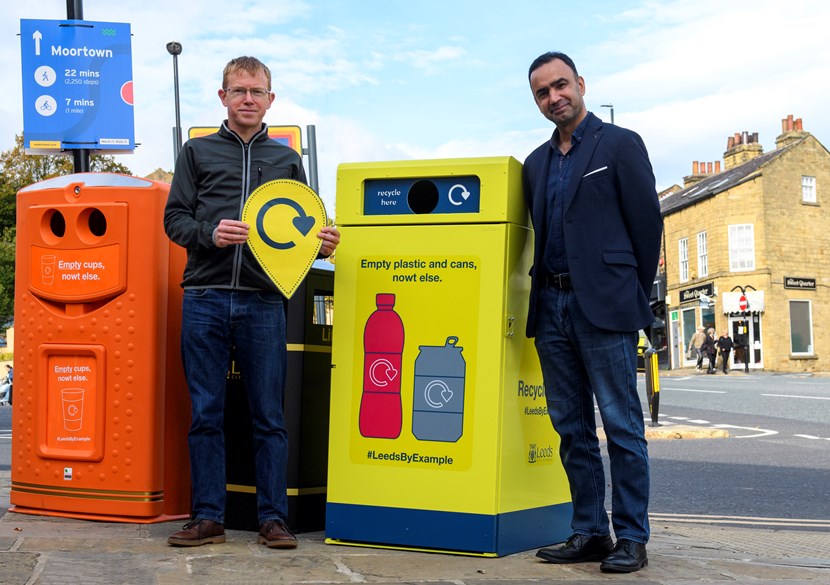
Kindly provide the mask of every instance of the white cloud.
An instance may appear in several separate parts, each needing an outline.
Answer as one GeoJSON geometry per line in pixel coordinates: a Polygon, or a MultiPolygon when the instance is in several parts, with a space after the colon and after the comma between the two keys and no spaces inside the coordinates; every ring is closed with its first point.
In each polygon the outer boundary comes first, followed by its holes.
{"type": "MultiPolygon", "coordinates": [[[[554,129],[534,108],[526,84],[526,65],[551,42],[536,2],[519,0],[498,20],[467,2],[456,4],[426,0],[417,7],[377,2],[348,6],[329,1],[235,0],[189,4],[144,0],[140,4],[85,0],[84,15],[89,20],[132,22],[136,136],[141,145],[134,155],[118,157],[139,175],[172,167],[173,85],[172,59],[164,47],[169,40],[181,41],[185,50],[179,59],[182,127],[216,125],[226,116],[216,94],[227,59],[244,54],[257,55],[272,68],[277,99],[265,121],[275,124],[317,125],[320,190],[330,212],[334,206],[337,164],[346,162],[509,155],[521,160],[554,129]]],[[[819,140],[830,143],[830,123],[825,104],[830,88],[830,48],[823,29],[830,18],[830,7],[816,0],[782,3],[769,0],[660,0],[620,2],[617,14],[608,10],[586,22],[584,5],[561,6],[560,21],[579,23],[557,35],[558,46],[575,57],[588,86],[587,105],[606,120],[609,112],[600,104],[614,103],[616,122],[640,132],[649,148],[659,187],[681,182],[694,160],[714,161],[721,158],[728,136],[737,131],[758,131],[765,150],[773,148],[782,118],[794,113],[819,140]]],[[[6,57],[7,99],[0,101],[0,150],[10,147],[21,130],[19,18],[64,19],[67,8],[62,0],[30,0],[11,3],[0,22],[0,49],[6,57]]]]}

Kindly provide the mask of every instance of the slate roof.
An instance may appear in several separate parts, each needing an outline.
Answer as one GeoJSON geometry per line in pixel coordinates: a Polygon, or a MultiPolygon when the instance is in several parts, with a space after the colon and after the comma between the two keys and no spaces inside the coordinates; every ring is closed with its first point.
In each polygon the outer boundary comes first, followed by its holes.
{"type": "Polygon", "coordinates": [[[758,156],[748,161],[717,174],[708,177],[690,186],[665,197],[660,201],[661,213],[666,216],[707,199],[763,174],[762,167],[805,140],[806,136],[783,147],[758,156]]]}

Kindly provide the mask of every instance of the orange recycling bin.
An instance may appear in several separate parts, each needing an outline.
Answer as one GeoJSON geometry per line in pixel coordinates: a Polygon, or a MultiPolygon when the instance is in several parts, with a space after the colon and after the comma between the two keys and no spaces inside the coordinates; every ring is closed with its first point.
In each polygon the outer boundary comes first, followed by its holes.
{"type": "Polygon", "coordinates": [[[23,188],[18,194],[15,311],[15,397],[12,422],[11,510],[17,512],[134,522],[154,522],[188,515],[190,498],[187,447],[189,402],[178,353],[181,293],[177,284],[185,253],[170,244],[161,226],[169,184],[109,173],[88,173],[57,177],[23,188]]]}

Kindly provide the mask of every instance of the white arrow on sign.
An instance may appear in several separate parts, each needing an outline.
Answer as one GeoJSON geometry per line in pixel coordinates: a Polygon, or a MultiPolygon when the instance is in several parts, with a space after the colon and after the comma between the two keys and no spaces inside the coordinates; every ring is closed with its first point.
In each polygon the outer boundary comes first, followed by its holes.
{"type": "Polygon", "coordinates": [[[33,34],[33,38],[35,42],[35,52],[36,56],[40,56],[40,42],[42,38],[42,33],[41,35],[40,31],[36,30],[33,34]]]}
{"type": "Polygon", "coordinates": [[[778,434],[778,431],[762,429],[750,427],[737,426],[733,425],[725,424],[715,424],[714,427],[719,428],[723,428],[740,429],[752,431],[758,431],[754,434],[748,435],[743,435],[737,436],[734,438],[754,438],[773,435],[778,434]]]}
{"type": "Polygon", "coordinates": [[[451,187],[448,194],[448,198],[451,204],[457,206],[461,205],[470,197],[470,193],[463,184],[456,184],[451,187]],[[461,201],[456,200],[453,195],[456,189],[460,189],[463,200],[461,201]]]}

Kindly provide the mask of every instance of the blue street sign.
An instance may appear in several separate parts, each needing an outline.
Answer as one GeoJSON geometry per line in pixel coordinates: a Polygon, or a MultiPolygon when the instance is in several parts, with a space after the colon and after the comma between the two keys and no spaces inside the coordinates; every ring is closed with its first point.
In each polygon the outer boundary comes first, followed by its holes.
{"type": "Polygon", "coordinates": [[[33,20],[21,19],[21,45],[23,81],[24,145],[27,152],[51,154],[68,149],[86,149],[114,153],[122,153],[135,149],[130,24],[74,20],[33,20]]]}

